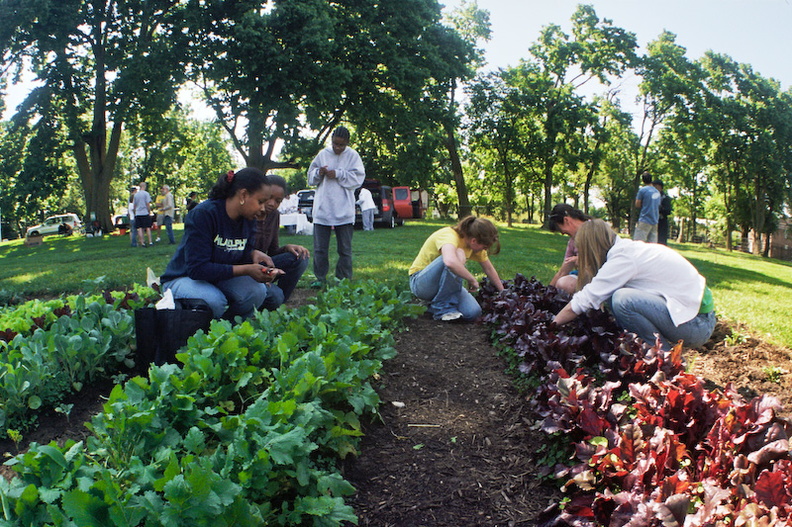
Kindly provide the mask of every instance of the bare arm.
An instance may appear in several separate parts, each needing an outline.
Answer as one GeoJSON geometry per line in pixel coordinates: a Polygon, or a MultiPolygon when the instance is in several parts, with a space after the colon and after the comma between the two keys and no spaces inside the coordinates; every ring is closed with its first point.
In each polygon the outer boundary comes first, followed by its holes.
{"type": "Polygon", "coordinates": [[[458,248],[451,243],[441,246],[441,257],[442,255],[444,265],[456,275],[467,281],[470,287],[474,290],[478,289],[478,282],[469,270],[466,268],[464,259],[460,259],[458,253],[458,248]]]}
{"type": "Polygon", "coordinates": [[[578,315],[572,310],[571,303],[569,303],[553,318],[553,323],[557,325],[562,325],[567,323],[575,319],[578,315]]]}
{"type": "Polygon", "coordinates": [[[499,276],[497,271],[489,259],[485,261],[481,262],[481,266],[484,272],[489,279],[498,291],[502,291],[504,289],[502,281],[499,276]]]}
{"type": "Polygon", "coordinates": [[[576,266],[577,256],[573,256],[564,259],[564,261],[562,265],[552,279],[548,285],[556,286],[557,281],[561,278],[570,274],[570,273],[576,266]]]}

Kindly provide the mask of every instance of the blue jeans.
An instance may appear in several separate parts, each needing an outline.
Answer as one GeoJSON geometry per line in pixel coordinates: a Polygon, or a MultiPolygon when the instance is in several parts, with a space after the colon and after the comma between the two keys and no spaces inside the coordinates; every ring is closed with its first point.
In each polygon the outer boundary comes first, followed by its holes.
{"type": "Polygon", "coordinates": [[[171,244],[175,244],[175,240],[173,230],[173,217],[166,215],[163,218],[163,224],[165,225],[170,245],[171,244]]]}
{"type": "Polygon", "coordinates": [[[352,240],[354,229],[354,224],[337,225],[333,227],[314,223],[313,239],[314,259],[313,267],[316,280],[325,281],[329,268],[329,247],[331,232],[335,231],[339,258],[336,267],[335,276],[339,279],[351,279],[353,274],[352,257],[352,240]]]}
{"type": "Polygon", "coordinates": [[[309,263],[309,258],[299,258],[290,252],[286,252],[272,256],[274,267],[285,271],[285,274],[280,276],[277,281],[277,285],[273,285],[271,289],[281,291],[282,299],[281,303],[288,301],[299,280],[307,268],[309,263]]]}
{"type": "Polygon", "coordinates": [[[657,224],[650,224],[640,221],[636,224],[633,236],[633,240],[642,241],[649,243],[657,243],[658,239],[657,237],[658,233],[657,224]]]}
{"type": "Polygon", "coordinates": [[[412,293],[420,299],[430,301],[429,311],[436,320],[441,318],[444,314],[455,311],[462,313],[463,320],[472,321],[481,316],[481,307],[471,293],[464,288],[463,279],[452,272],[445,265],[441,255],[425,268],[415,273],[410,276],[410,288],[412,293]]]}
{"type": "Polygon", "coordinates": [[[683,340],[686,347],[699,347],[708,341],[715,327],[716,319],[714,311],[699,315],[676,327],[671,318],[664,299],[660,296],[635,289],[625,288],[616,291],[611,298],[610,305],[618,324],[628,331],[635,333],[648,344],[653,345],[655,341],[655,333],[659,337],[663,350],[669,350],[679,340],[683,340]]]}
{"type": "Polygon", "coordinates": [[[175,298],[200,298],[206,301],[212,310],[214,318],[225,318],[231,320],[240,315],[243,319],[251,316],[257,308],[264,307],[272,310],[278,306],[270,307],[271,302],[278,300],[270,295],[271,287],[266,284],[260,283],[248,276],[239,276],[213,283],[192,279],[188,277],[180,277],[163,284],[163,291],[170,290],[175,298]]]}
{"type": "Polygon", "coordinates": [[[130,231],[131,243],[131,247],[137,247],[137,232],[136,232],[134,216],[129,216],[130,220],[130,231]]]}
{"type": "Polygon", "coordinates": [[[361,211],[361,216],[362,220],[363,230],[368,231],[372,231],[374,228],[374,223],[375,209],[369,209],[361,211]]]}

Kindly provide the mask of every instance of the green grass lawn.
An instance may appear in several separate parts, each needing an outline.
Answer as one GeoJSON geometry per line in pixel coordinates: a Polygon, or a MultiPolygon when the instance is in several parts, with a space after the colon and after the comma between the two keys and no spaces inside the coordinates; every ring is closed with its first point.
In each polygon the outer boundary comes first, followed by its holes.
{"type": "MultiPolygon", "coordinates": [[[[128,235],[97,238],[49,236],[40,247],[25,247],[22,239],[0,243],[0,290],[31,296],[49,296],[63,293],[94,292],[106,288],[125,288],[136,282],[144,283],[148,266],[158,275],[162,274],[176,247],[161,243],[149,248],[130,248],[128,235]]],[[[792,263],[766,259],[738,252],[731,252],[690,244],[671,244],[698,268],[707,279],[713,291],[719,316],[743,323],[770,342],[792,347],[792,325],[787,317],[792,310],[792,263]]],[[[355,274],[356,279],[370,279],[406,287],[408,268],[426,237],[435,230],[451,223],[439,221],[411,221],[394,230],[356,231],[353,240],[355,274]]],[[[500,224],[502,251],[492,259],[502,278],[509,279],[520,273],[547,283],[562,261],[567,237],[541,230],[537,225],[520,225],[509,228],[500,224]]],[[[312,237],[282,234],[281,243],[301,244],[312,250],[312,237]]],[[[335,264],[335,241],[331,239],[331,275],[335,264]]],[[[306,286],[312,278],[310,266],[300,286],[306,286]]],[[[177,239],[181,237],[181,223],[175,226],[177,239]]],[[[478,275],[478,266],[473,264],[472,270],[478,275]]]]}

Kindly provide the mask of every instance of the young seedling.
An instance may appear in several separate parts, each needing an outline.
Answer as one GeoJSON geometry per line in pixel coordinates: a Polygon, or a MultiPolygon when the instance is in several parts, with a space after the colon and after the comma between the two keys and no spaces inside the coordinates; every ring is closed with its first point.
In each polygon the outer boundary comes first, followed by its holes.
{"type": "Polygon", "coordinates": [[[16,450],[19,451],[19,445],[23,438],[22,434],[18,430],[14,429],[7,429],[6,433],[9,438],[14,442],[16,450]]]}
{"type": "Polygon", "coordinates": [[[780,384],[781,380],[781,376],[786,373],[782,368],[775,366],[767,366],[763,370],[768,380],[776,384],[780,384]]]}
{"type": "Polygon", "coordinates": [[[72,411],[74,404],[70,404],[62,403],[55,407],[54,410],[55,412],[64,414],[66,417],[68,422],[69,420],[70,412],[72,411]]]}

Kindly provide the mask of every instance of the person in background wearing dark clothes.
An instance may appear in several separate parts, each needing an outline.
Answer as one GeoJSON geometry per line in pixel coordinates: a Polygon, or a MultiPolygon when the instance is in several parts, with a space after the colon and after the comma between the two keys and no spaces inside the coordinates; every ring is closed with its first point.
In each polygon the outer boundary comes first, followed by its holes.
{"type": "Polygon", "coordinates": [[[189,212],[199,204],[199,202],[197,199],[197,192],[193,191],[189,193],[189,194],[186,200],[185,209],[186,207],[186,212],[189,212]]]}
{"type": "Polygon", "coordinates": [[[281,304],[288,301],[300,278],[308,267],[310,254],[305,247],[293,244],[279,245],[279,238],[280,216],[279,207],[284,198],[288,194],[287,183],[283,177],[276,175],[268,175],[267,179],[271,186],[270,199],[266,201],[264,212],[257,217],[253,247],[266,255],[264,262],[269,265],[285,272],[277,278],[277,285],[271,285],[274,302],[279,300],[281,304]]]}
{"type": "Polygon", "coordinates": [[[215,317],[232,320],[237,316],[248,318],[259,308],[274,309],[270,283],[282,272],[265,266],[266,255],[252,248],[256,216],[264,211],[271,194],[271,188],[264,174],[256,168],[245,168],[235,173],[232,171],[220,178],[210,192],[208,199],[197,206],[187,215],[182,240],[161,278],[163,291],[170,290],[175,298],[201,298],[208,303],[215,317]]]}
{"type": "Polygon", "coordinates": [[[664,191],[664,186],[661,180],[655,178],[653,185],[661,195],[657,228],[658,230],[657,236],[659,244],[667,245],[669,230],[668,218],[672,211],[672,199],[664,191]]]}

